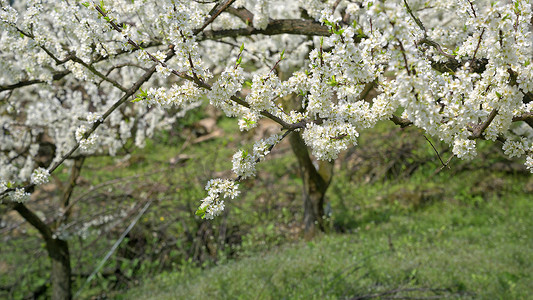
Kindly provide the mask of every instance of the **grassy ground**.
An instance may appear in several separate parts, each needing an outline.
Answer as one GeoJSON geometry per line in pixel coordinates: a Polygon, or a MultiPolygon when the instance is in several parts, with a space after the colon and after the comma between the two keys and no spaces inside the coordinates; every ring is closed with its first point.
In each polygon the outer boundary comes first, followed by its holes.
{"type": "MultiPolygon", "coordinates": [[[[130,290],[125,295],[115,294],[115,298],[164,299],[425,299],[447,298],[482,299],[530,299],[533,294],[533,180],[529,174],[512,171],[501,172],[501,165],[510,165],[493,146],[481,143],[480,160],[475,162],[452,161],[451,168],[435,173],[440,163],[435,156],[434,150],[421,137],[422,143],[409,144],[418,133],[411,130],[409,139],[401,132],[391,132],[390,147],[378,146],[372,147],[371,134],[362,137],[370,145],[370,149],[346,154],[337,167],[337,173],[327,195],[329,216],[330,232],[311,241],[291,240],[279,229],[282,219],[265,223],[255,222],[243,240],[243,245],[251,245],[237,259],[218,261],[216,266],[205,268],[185,264],[173,272],[165,272],[143,282],[141,286],[130,290]],[[357,163],[358,157],[367,158],[357,163]]],[[[266,191],[260,184],[253,187],[258,198],[266,191]]],[[[280,199],[277,213],[282,216],[284,201],[280,199]]],[[[281,179],[281,184],[291,185],[290,177],[281,179]]],[[[446,148],[436,144],[442,155],[446,154],[446,148]]],[[[381,133],[392,128],[377,128],[381,133]]],[[[246,203],[254,203],[252,198],[245,198],[246,203]]],[[[383,145],[383,140],[375,142],[383,145]]]]}
{"type": "Polygon", "coordinates": [[[533,293],[533,221],[531,217],[533,202],[524,193],[485,200],[476,206],[460,206],[443,202],[433,204],[416,211],[392,215],[387,220],[377,224],[370,223],[353,233],[324,235],[310,242],[299,242],[272,249],[266,253],[223,264],[205,271],[197,268],[185,268],[180,272],[164,273],[119,298],[166,299],[330,299],[348,298],[363,299],[379,296],[416,297],[446,296],[456,298],[497,299],[529,299],[533,293]]]}

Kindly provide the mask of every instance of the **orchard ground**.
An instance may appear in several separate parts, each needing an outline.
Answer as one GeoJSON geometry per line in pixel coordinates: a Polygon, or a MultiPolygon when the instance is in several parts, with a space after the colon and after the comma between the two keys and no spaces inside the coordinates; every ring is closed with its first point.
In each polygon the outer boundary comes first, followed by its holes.
{"type": "MultiPolygon", "coordinates": [[[[92,158],[83,172],[73,199],[81,199],[76,214],[101,211],[102,216],[113,215],[118,222],[109,221],[88,227],[85,238],[72,238],[72,261],[75,279],[73,291],[78,290],[138,212],[130,207],[141,207],[147,200],[153,203],[104,266],[80,293],[80,298],[219,299],[346,299],[440,297],[488,299],[527,299],[533,292],[533,232],[532,203],[533,180],[520,162],[506,160],[496,145],[480,143],[479,160],[466,162],[455,159],[438,173],[441,164],[435,152],[419,130],[413,128],[401,129],[385,123],[362,134],[357,148],[349,149],[337,163],[333,182],[327,193],[328,232],[308,241],[302,239],[301,181],[296,161],[287,144],[282,144],[267,162],[258,166],[258,179],[241,182],[242,196],[227,203],[227,212],[219,219],[206,221],[194,216],[197,201],[204,196],[204,184],[211,176],[230,175],[232,149],[252,144],[255,138],[271,128],[265,123],[245,137],[236,134],[235,121],[223,118],[213,125],[214,118],[199,112],[189,116],[176,131],[161,134],[143,150],[134,151],[128,159],[92,158]],[[129,215],[120,217],[121,209],[129,215]]],[[[12,289],[0,291],[0,295],[15,298],[29,297],[48,284],[48,261],[36,231],[24,226],[11,234],[2,245],[2,273],[0,285],[12,289]]],[[[445,144],[433,143],[444,160],[451,155],[445,144]]],[[[37,201],[37,205],[45,209],[45,202],[37,201]]]]}

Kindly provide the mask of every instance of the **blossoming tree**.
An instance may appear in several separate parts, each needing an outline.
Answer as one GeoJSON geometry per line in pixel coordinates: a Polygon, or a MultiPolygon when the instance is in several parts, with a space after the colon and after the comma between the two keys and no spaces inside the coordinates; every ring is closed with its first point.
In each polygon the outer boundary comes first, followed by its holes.
{"type": "MultiPolygon", "coordinates": [[[[32,189],[45,181],[60,165],[99,153],[114,154],[132,138],[138,145],[156,129],[173,121],[158,108],[177,107],[181,112],[193,108],[203,97],[228,116],[237,118],[241,131],[252,130],[263,117],[279,123],[279,133],[255,143],[251,148],[237,151],[232,159],[235,178],[216,178],[207,183],[207,197],[200,202],[197,214],[210,220],[220,214],[226,200],[238,196],[238,181],[255,176],[257,164],[283,139],[288,136],[303,174],[306,232],[322,228],[323,198],[331,177],[331,162],[344,150],[355,145],[360,131],[374,126],[378,121],[389,120],[400,126],[416,126],[449,145],[458,159],[473,159],[476,155],[476,140],[483,139],[502,142],[504,153],[510,157],[525,156],[525,167],[533,172],[533,64],[530,0],[497,1],[469,0],[437,1],[401,0],[379,1],[372,0],[282,1],[250,0],[196,1],[181,0],[23,1],[0,0],[0,65],[0,118],[2,126],[0,161],[0,199],[36,227],[51,246],[64,243],[44,221],[28,209],[25,203],[32,189]]],[[[70,287],[52,276],[55,298],[70,298],[70,287]]],[[[62,206],[68,208],[67,196],[62,206]]]]}

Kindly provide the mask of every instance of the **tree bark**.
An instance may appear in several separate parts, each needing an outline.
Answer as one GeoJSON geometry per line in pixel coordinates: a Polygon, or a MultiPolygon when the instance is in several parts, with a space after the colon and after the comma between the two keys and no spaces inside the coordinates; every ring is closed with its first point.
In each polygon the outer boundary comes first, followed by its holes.
{"type": "Polygon", "coordinates": [[[304,216],[303,220],[304,226],[304,233],[306,240],[313,237],[319,232],[323,232],[326,228],[324,210],[324,206],[325,194],[330,183],[333,169],[333,163],[320,160],[318,170],[313,163],[309,154],[307,147],[304,142],[299,133],[293,131],[289,136],[291,147],[298,160],[300,175],[303,182],[303,198],[304,216]]]}
{"type": "Polygon", "coordinates": [[[34,213],[30,210],[22,203],[15,203],[13,207],[21,216],[39,231],[45,241],[48,254],[52,261],[51,284],[52,282],[52,300],[68,300],[72,298],[71,287],[71,271],[70,258],[68,244],[66,241],[55,238],[49,226],[44,222],[34,213]]]}
{"type": "Polygon", "coordinates": [[[48,254],[52,261],[51,279],[52,285],[52,299],[57,300],[69,300],[72,298],[71,285],[71,269],[69,249],[67,242],[59,239],[54,239],[46,242],[48,254]]]}

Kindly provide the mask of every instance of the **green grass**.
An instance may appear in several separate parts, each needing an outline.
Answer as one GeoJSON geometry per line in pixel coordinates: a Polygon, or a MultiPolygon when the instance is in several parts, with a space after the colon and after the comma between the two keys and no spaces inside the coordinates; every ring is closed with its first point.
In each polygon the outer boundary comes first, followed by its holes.
{"type": "Polygon", "coordinates": [[[331,234],[322,236],[310,242],[299,242],[275,248],[266,253],[248,257],[227,263],[205,270],[193,267],[183,267],[181,271],[161,274],[118,298],[163,299],[339,299],[397,291],[393,296],[415,297],[444,296],[456,298],[493,299],[528,299],[533,293],[533,220],[532,216],[533,204],[527,193],[520,192],[485,200],[475,205],[437,202],[416,210],[397,211],[381,222],[368,222],[350,234],[331,234]],[[406,289],[415,289],[410,291],[399,292],[406,289]]]}
{"type": "MultiPolygon", "coordinates": [[[[258,178],[241,183],[242,196],[228,204],[229,214],[228,222],[241,228],[242,242],[235,250],[236,255],[229,259],[219,256],[214,267],[211,262],[200,267],[195,263],[177,264],[175,272],[165,272],[146,280],[137,288],[113,294],[115,298],[180,299],[341,299],[367,296],[472,298],[479,299],[528,299],[533,292],[533,217],[533,203],[531,197],[531,176],[518,174],[486,171],[486,167],[502,159],[496,148],[486,146],[478,161],[470,162],[453,160],[450,168],[434,175],[440,164],[431,146],[412,128],[410,133],[383,125],[360,138],[368,145],[356,149],[355,156],[364,158],[362,164],[352,165],[353,158],[342,159],[326,198],[331,208],[329,233],[308,242],[298,240],[299,234],[290,233],[290,227],[301,220],[300,185],[294,158],[289,154],[259,166],[258,178]]],[[[434,143],[446,159],[449,154],[445,145],[434,143]]],[[[222,222],[216,219],[213,226],[219,226],[222,222]]],[[[222,129],[231,124],[222,123],[222,129]]]]}

